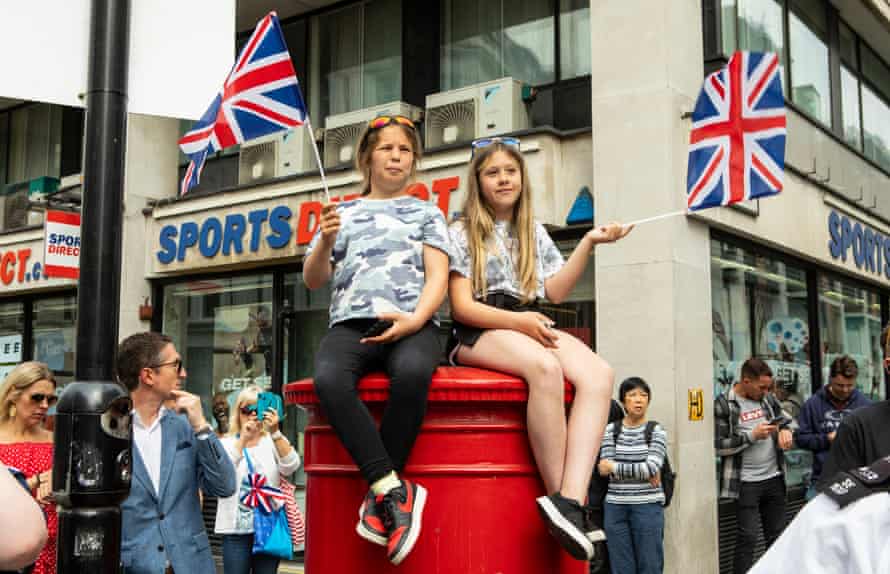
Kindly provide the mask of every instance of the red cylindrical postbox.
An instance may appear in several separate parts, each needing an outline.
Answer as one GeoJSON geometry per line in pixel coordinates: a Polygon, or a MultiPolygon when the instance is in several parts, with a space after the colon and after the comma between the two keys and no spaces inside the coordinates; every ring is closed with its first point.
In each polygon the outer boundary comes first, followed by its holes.
{"type": "MultiPolygon", "coordinates": [[[[355,532],[359,507],[368,487],[321,412],[311,379],[285,385],[286,403],[307,407],[310,421],[305,434],[306,505],[307,533],[305,563],[307,574],[422,574],[584,574],[588,563],[573,560],[550,535],[538,513],[534,498],[545,493],[528,442],[525,425],[527,386],[520,378],[478,369],[442,367],[435,373],[430,390],[427,414],[404,474],[429,490],[420,537],[411,554],[397,568],[388,562],[385,549],[361,539],[355,532]]],[[[388,379],[380,373],[363,378],[358,391],[378,421],[388,396],[388,379]]],[[[567,387],[567,400],[571,399],[571,387],[567,387]]]]}

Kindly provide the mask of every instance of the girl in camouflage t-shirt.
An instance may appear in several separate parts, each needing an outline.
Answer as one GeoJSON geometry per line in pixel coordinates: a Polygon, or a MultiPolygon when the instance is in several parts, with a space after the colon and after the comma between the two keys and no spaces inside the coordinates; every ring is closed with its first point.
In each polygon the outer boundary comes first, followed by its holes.
{"type": "Polygon", "coordinates": [[[594,227],[582,239],[566,262],[543,227],[533,219],[531,191],[525,164],[516,138],[489,138],[473,142],[473,155],[467,175],[468,189],[461,219],[450,226],[453,251],[450,265],[449,296],[455,327],[456,346],[450,355],[453,362],[465,365],[488,368],[520,376],[528,382],[527,425],[531,446],[548,494],[536,500],[547,526],[571,555],[580,560],[597,559],[593,543],[606,539],[601,527],[586,520],[582,507],[607,419],[614,376],[611,367],[585,344],[566,332],[554,330],[554,322],[539,311],[538,303],[545,299],[558,304],[568,296],[581,276],[595,245],[615,241],[625,236],[631,228],[615,224],[594,227]],[[575,388],[575,398],[567,424],[565,414],[563,385],[566,378],[575,388]]]}
{"type": "Polygon", "coordinates": [[[304,282],[312,290],[331,280],[330,328],[316,353],[314,385],[322,406],[332,427],[371,487],[359,508],[358,534],[370,542],[386,546],[389,559],[398,565],[412,549],[419,535],[427,491],[421,486],[399,476],[418,434],[425,411],[429,383],[442,354],[432,316],[443,301],[447,289],[449,241],[445,219],[436,206],[407,194],[422,149],[413,124],[407,117],[387,116],[374,119],[358,141],[356,163],[365,180],[361,198],[324,207],[318,232],[310,244],[304,264],[304,282]],[[379,428],[355,391],[360,377],[373,370],[384,370],[390,376],[390,397],[379,428]],[[386,321],[383,330],[375,335],[372,329],[380,321],[386,321]]]}

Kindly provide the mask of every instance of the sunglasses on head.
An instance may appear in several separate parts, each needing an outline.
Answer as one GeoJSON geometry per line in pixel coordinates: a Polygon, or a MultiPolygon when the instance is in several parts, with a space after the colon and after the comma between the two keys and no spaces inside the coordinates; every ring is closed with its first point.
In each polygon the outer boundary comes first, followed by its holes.
{"type": "Polygon", "coordinates": [[[36,393],[29,396],[31,402],[40,405],[45,399],[50,407],[54,405],[58,401],[58,397],[53,394],[36,393]]]}
{"type": "Polygon", "coordinates": [[[513,137],[487,137],[478,139],[471,141],[471,159],[475,155],[476,151],[494,144],[500,144],[514,148],[518,151],[520,150],[520,139],[513,137]]]}
{"type": "Polygon", "coordinates": [[[368,126],[372,129],[379,129],[394,124],[404,125],[414,130],[416,129],[413,121],[409,118],[398,115],[385,115],[376,117],[369,122],[368,126]]]}
{"type": "Polygon", "coordinates": [[[258,409],[257,404],[252,404],[248,405],[243,405],[239,408],[242,415],[249,416],[256,413],[258,409]]]}

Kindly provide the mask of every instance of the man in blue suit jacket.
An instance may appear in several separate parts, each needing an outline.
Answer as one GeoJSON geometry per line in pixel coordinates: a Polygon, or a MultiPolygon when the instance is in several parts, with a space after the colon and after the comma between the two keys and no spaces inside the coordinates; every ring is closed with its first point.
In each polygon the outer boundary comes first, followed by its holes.
{"type": "Polygon", "coordinates": [[[130,391],[134,406],[133,429],[133,476],[130,495],[122,506],[122,534],[121,557],[126,574],[215,574],[215,567],[203,523],[198,490],[215,497],[229,497],[236,491],[236,480],[233,465],[204,416],[198,396],[179,390],[180,380],[187,376],[181,357],[169,337],[156,333],[146,332],[130,336],[120,344],[117,361],[118,378],[130,391]],[[174,404],[172,410],[163,406],[165,402],[174,404]]]}

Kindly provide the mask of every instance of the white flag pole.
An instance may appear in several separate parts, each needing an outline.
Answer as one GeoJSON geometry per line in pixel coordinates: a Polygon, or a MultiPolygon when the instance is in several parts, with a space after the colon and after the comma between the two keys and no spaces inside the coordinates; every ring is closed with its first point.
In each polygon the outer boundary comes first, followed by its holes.
{"type": "Polygon", "coordinates": [[[649,222],[655,221],[672,217],[680,215],[684,215],[688,212],[685,209],[680,211],[672,212],[664,214],[654,216],[630,222],[624,223],[621,225],[628,226],[634,226],[649,222]]]}
{"type": "Polygon", "coordinates": [[[310,132],[310,136],[314,153],[319,170],[325,196],[327,204],[331,203],[331,199],[323,166],[315,139],[311,121],[307,113],[306,120],[306,127],[310,132]]]}

